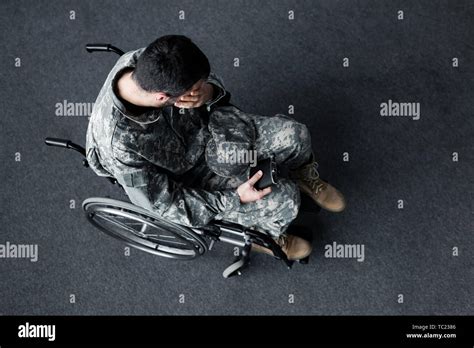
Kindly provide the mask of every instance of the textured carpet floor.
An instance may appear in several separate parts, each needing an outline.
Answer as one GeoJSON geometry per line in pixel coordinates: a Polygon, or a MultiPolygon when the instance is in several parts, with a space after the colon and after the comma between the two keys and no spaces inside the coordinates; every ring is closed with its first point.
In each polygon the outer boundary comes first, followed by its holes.
{"type": "Polygon", "coordinates": [[[415,314],[473,314],[473,171],[474,108],[472,102],[474,74],[474,1],[152,1],[2,1],[0,5],[2,100],[0,171],[1,192],[0,243],[38,244],[38,261],[0,257],[0,314],[324,314],[328,315],[415,314]],[[309,265],[296,265],[291,271],[269,257],[256,255],[249,270],[241,277],[225,280],[220,273],[233,259],[231,246],[218,244],[214,250],[192,263],[176,262],[133,250],[130,256],[124,256],[124,246],[89,226],[81,210],[81,201],[91,196],[121,197],[117,189],[81,166],[80,156],[70,151],[45,147],[43,140],[46,136],[67,138],[84,145],[88,117],[57,117],[56,103],[93,103],[117,56],[112,53],[88,55],[83,46],[90,42],[109,42],[125,50],[141,48],[163,34],[183,34],[192,38],[209,57],[213,71],[222,76],[235,104],[247,112],[264,115],[287,114],[292,104],[295,118],[310,127],[322,174],[346,195],[349,207],[342,214],[300,214],[299,221],[313,228],[314,252],[309,265]],[[364,245],[364,260],[325,257],[326,246],[334,243],[364,245]],[[419,117],[381,117],[381,103],[420,103],[419,117]],[[240,67],[234,67],[234,58],[239,58],[240,67]],[[182,9],[186,19],[178,19],[182,9]]]}

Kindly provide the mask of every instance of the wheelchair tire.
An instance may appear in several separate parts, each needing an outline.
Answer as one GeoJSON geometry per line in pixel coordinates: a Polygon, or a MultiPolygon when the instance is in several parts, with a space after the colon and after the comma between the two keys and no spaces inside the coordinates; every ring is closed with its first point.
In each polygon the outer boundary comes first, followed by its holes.
{"type": "Polygon", "coordinates": [[[82,205],[89,222],[106,234],[124,242],[129,245],[137,249],[156,255],[173,259],[190,260],[202,255],[207,251],[207,244],[201,236],[188,227],[167,221],[158,216],[152,212],[130,203],[107,198],[93,197],[85,200],[82,205]]]}

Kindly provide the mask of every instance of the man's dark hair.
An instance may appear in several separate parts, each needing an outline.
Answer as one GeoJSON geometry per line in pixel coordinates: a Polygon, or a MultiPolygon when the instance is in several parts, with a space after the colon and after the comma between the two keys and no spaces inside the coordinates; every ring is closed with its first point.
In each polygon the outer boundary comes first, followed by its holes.
{"type": "Polygon", "coordinates": [[[132,77],[138,84],[143,89],[149,92],[156,92],[161,91],[172,97],[179,96],[188,90],[198,81],[203,78],[207,78],[210,72],[210,65],[206,56],[188,37],[180,35],[167,35],[159,38],[150,44],[142,53],[138,58],[132,77]]]}

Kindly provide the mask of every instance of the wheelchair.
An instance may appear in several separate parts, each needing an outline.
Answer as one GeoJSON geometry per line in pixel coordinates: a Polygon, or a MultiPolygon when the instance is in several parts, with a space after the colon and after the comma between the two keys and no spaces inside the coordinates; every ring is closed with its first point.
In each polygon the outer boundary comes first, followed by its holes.
{"type": "MultiPolygon", "coordinates": [[[[220,220],[214,220],[206,226],[197,228],[185,226],[163,219],[152,211],[124,201],[109,198],[97,197],[92,197],[84,200],[82,207],[88,221],[95,227],[106,234],[136,249],[159,256],[179,260],[193,260],[211,250],[215,242],[224,242],[239,247],[239,254],[234,260],[223,272],[223,277],[227,278],[237,275],[241,275],[243,270],[249,265],[252,247],[254,243],[271,250],[274,258],[282,261],[290,270],[295,262],[289,259],[272,237],[265,233],[233,223],[220,220]]],[[[46,145],[75,150],[83,156],[83,166],[88,167],[85,148],[66,139],[47,137],[45,141],[46,145]]],[[[123,56],[123,51],[116,47],[109,44],[87,44],[86,49],[89,53],[98,51],[107,52],[113,52],[123,56]]],[[[115,178],[105,177],[111,184],[117,185],[123,190],[115,178]]],[[[309,257],[297,261],[302,264],[308,263],[309,257]]]]}

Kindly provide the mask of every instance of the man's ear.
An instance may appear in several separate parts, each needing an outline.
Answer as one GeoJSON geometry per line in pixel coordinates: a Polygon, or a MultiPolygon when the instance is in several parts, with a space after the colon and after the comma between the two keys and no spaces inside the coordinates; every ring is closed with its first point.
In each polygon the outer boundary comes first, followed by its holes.
{"type": "Polygon", "coordinates": [[[163,92],[156,92],[155,95],[155,100],[159,102],[160,103],[166,102],[170,97],[165,93],[163,92]]]}

